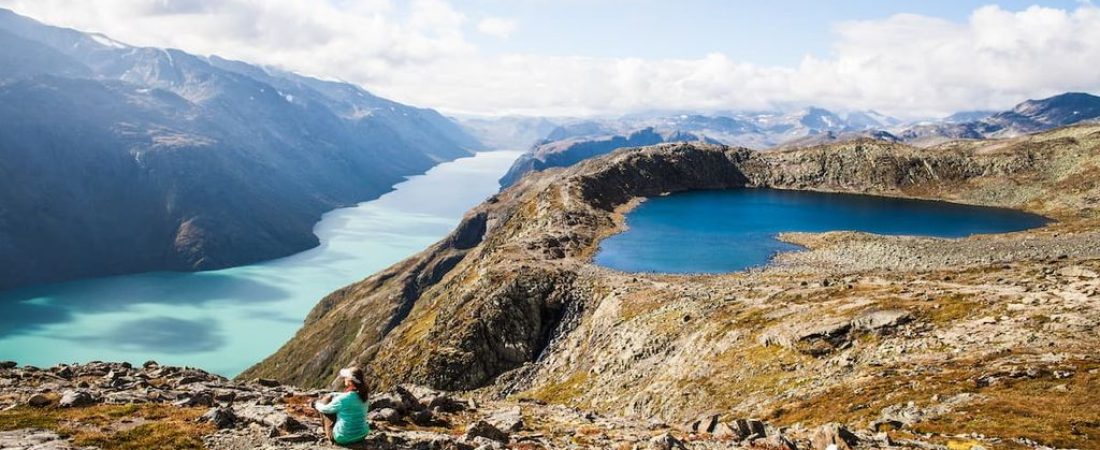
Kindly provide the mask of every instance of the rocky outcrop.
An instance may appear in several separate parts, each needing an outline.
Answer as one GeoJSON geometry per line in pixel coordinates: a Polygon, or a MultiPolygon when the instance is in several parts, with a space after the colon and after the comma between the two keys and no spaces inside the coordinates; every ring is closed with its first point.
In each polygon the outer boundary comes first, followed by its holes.
{"type": "MultiPolygon", "coordinates": [[[[486,224],[477,244],[465,249],[471,224],[426,251],[326,298],[312,313],[302,330],[281,350],[244,374],[316,386],[330,379],[334,369],[354,362],[366,365],[379,388],[410,382],[448,389],[475,390],[483,398],[530,398],[632,417],[653,417],[680,422],[702,416],[757,417],[779,426],[816,426],[843,420],[852,430],[870,426],[886,409],[900,402],[928,402],[933,395],[973,394],[935,419],[910,426],[908,433],[973,433],[969,422],[956,420],[975,407],[1006,421],[1019,420],[1006,405],[1016,396],[1056,381],[1051,378],[1016,379],[990,392],[980,380],[996,367],[1033,367],[1038,373],[1073,372],[1085,384],[1097,374],[1097,340],[1081,335],[1070,341],[1061,333],[1094,330],[1100,322],[1093,306],[1100,279],[1063,276],[1100,271],[1100,239],[1095,208],[1100,188],[1091,173],[1100,161],[1100,128],[1082,125],[1004,142],[955,144],[928,149],[872,141],[772,152],[694,144],[661,145],[586,161],[567,170],[531,176],[471,211],[466,219],[486,224]],[[687,190],[755,187],[848,192],[941,200],[1024,209],[1058,220],[1046,227],[1026,232],[951,240],[844,233],[790,236],[809,250],[779,257],[774,266],[755,272],[705,276],[618,273],[589,263],[602,238],[621,229],[623,213],[637,198],[687,190]]],[[[1086,397],[1053,391],[1047,399],[1069,410],[1086,397]]],[[[1073,434],[1027,438],[1079,444],[1073,434]]],[[[1046,421],[1068,421],[1042,408],[1046,421]]]]}

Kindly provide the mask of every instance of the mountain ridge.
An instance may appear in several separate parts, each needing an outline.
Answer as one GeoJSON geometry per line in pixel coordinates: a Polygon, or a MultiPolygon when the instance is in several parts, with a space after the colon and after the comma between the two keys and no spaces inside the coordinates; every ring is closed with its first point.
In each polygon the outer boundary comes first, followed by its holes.
{"type": "Polygon", "coordinates": [[[0,9],[0,38],[8,42],[0,57],[27,62],[19,70],[0,74],[0,171],[9,175],[0,180],[0,251],[0,289],[75,278],[157,270],[204,270],[238,265],[289,255],[319,244],[311,229],[323,212],[376,197],[406,176],[421,173],[439,162],[465,156],[483,147],[453,122],[433,110],[410,107],[375,96],[355,86],[313,79],[286,72],[213,57],[200,57],[177,50],[126,46],[104,37],[42,24],[0,9]]]}

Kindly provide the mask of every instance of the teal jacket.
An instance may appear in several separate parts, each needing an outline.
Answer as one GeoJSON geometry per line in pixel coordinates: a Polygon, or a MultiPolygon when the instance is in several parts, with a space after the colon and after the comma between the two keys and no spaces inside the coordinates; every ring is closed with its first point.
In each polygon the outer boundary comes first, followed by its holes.
{"type": "Polygon", "coordinates": [[[338,444],[350,444],[363,440],[368,434],[370,430],[369,425],[366,419],[367,406],[354,391],[335,395],[331,402],[324,404],[316,403],[316,408],[322,413],[331,415],[335,414],[337,418],[333,430],[333,439],[338,444]]]}

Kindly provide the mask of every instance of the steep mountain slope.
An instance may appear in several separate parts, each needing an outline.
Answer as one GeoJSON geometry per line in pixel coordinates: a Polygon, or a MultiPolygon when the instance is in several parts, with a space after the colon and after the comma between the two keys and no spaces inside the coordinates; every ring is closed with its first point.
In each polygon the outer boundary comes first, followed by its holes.
{"type": "Polygon", "coordinates": [[[1100,287],[1100,177],[1100,126],[1077,126],[1007,141],[961,143],[927,149],[870,140],[789,151],[763,152],[699,144],[670,144],[614,153],[561,171],[532,175],[473,210],[448,238],[387,270],[331,294],[319,303],[293,340],[242,377],[267,376],[315,386],[327,383],[339,367],[355,362],[368,366],[380,387],[410,381],[448,389],[477,389],[483,396],[539,399],[611,413],[681,421],[711,414],[727,417],[763,417],[781,425],[815,426],[836,420],[899,438],[916,436],[944,444],[962,433],[987,445],[1048,445],[1066,448],[1091,446],[1100,433],[1092,407],[1100,364],[1099,317],[1095,293],[1100,287]],[[601,238],[622,229],[622,212],[638,198],[685,190],[767,187],[865,193],[1020,208],[1059,220],[1038,230],[951,240],[844,233],[786,235],[811,251],[783,255],[774,266],[759,272],[704,276],[618,273],[589,263],[601,238]]]}
{"type": "Polygon", "coordinates": [[[405,176],[421,172],[437,163],[466,155],[480,144],[435,111],[404,106],[372,95],[352,85],[322,81],[213,57],[203,58],[175,50],[131,47],[102,37],[44,25],[0,9],[0,60],[16,66],[0,65],[0,239],[0,288],[64,279],[152,270],[187,270],[219,268],[292,254],[318,244],[311,227],[324,211],[376,197],[405,176]]]}

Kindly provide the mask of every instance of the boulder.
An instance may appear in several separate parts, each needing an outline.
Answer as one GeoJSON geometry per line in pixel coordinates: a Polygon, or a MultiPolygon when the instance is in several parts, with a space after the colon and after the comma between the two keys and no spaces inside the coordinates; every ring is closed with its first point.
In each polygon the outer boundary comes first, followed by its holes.
{"type": "Polygon", "coordinates": [[[87,406],[93,404],[97,401],[89,392],[81,390],[68,390],[63,393],[58,405],[63,408],[87,406]]]}
{"type": "Polygon", "coordinates": [[[371,397],[369,402],[372,409],[392,409],[401,412],[407,411],[405,404],[399,395],[392,393],[385,393],[383,394],[377,394],[371,397]]]}
{"type": "Polygon", "coordinates": [[[219,429],[233,428],[239,419],[237,417],[231,408],[227,408],[216,407],[209,410],[201,416],[200,420],[214,424],[219,429]]]}
{"type": "Polygon", "coordinates": [[[66,365],[64,366],[58,366],[53,368],[52,370],[56,376],[66,379],[69,379],[73,377],[74,373],[71,367],[66,365]]]}
{"type": "Polygon", "coordinates": [[[503,443],[507,443],[511,440],[509,434],[501,430],[484,420],[480,420],[469,425],[466,429],[463,439],[467,441],[472,441],[475,437],[480,437],[503,443]]]}
{"type": "Polygon", "coordinates": [[[905,323],[911,320],[912,316],[908,311],[900,309],[888,309],[865,312],[851,321],[852,327],[859,330],[868,331],[875,331],[881,329],[894,327],[905,323]]]}
{"type": "Polygon", "coordinates": [[[306,427],[294,418],[289,416],[286,412],[273,406],[263,405],[247,405],[237,407],[232,410],[236,417],[246,422],[253,423],[273,428],[284,433],[292,433],[301,431],[305,431],[306,427]]]}
{"type": "Polygon", "coordinates": [[[52,402],[47,396],[41,393],[35,393],[29,397],[25,402],[30,406],[38,408],[45,407],[51,404],[52,402]]]}
{"type": "Polygon", "coordinates": [[[189,407],[202,406],[208,407],[213,406],[215,403],[212,391],[204,390],[186,393],[181,394],[183,398],[172,403],[177,406],[189,407]]]}
{"type": "Polygon", "coordinates": [[[204,382],[208,380],[205,377],[190,375],[179,378],[170,384],[176,387],[179,387],[191,384],[204,382]]]}
{"type": "Polygon", "coordinates": [[[719,423],[719,415],[711,415],[692,422],[690,426],[691,431],[695,433],[713,433],[719,423]]]}
{"type": "Polygon", "coordinates": [[[649,444],[649,449],[654,450],[687,450],[684,444],[670,433],[664,433],[650,439],[649,444]]]}
{"type": "Polygon", "coordinates": [[[408,415],[409,420],[415,424],[422,426],[441,426],[447,423],[443,420],[442,420],[431,411],[426,409],[424,410],[416,411],[408,415]]]}
{"type": "Polygon", "coordinates": [[[421,399],[421,404],[434,411],[439,411],[449,413],[461,412],[467,409],[467,404],[448,395],[440,393],[436,395],[432,395],[421,399]]]}
{"type": "Polygon", "coordinates": [[[255,384],[265,387],[271,387],[271,388],[280,386],[282,384],[278,381],[273,379],[261,378],[255,378],[251,381],[255,384]]]}
{"type": "Polygon", "coordinates": [[[830,423],[821,426],[811,437],[811,445],[814,450],[850,450],[858,444],[859,440],[852,432],[842,425],[835,423],[830,423]]]}
{"type": "Polygon", "coordinates": [[[409,390],[401,385],[394,388],[394,393],[399,400],[401,407],[399,410],[406,412],[410,412],[425,409],[424,405],[421,404],[419,399],[409,390]]]}
{"type": "Polygon", "coordinates": [[[738,419],[730,424],[731,428],[736,431],[736,439],[740,440],[757,437],[763,437],[767,436],[767,426],[763,421],[752,419],[738,419]]]}
{"type": "Polygon", "coordinates": [[[18,366],[18,363],[14,361],[7,360],[5,361],[0,361],[0,369],[5,369],[3,370],[12,369],[18,366]]]}
{"type": "Polygon", "coordinates": [[[743,438],[735,428],[728,423],[723,422],[719,422],[714,428],[712,432],[711,432],[715,438],[722,439],[730,439],[739,440],[743,438]]]}
{"type": "Polygon", "coordinates": [[[485,420],[499,429],[510,433],[514,433],[522,430],[525,425],[522,416],[521,410],[519,406],[497,411],[489,415],[485,420]]]}
{"type": "Polygon", "coordinates": [[[392,408],[383,408],[379,409],[373,410],[368,413],[368,419],[372,421],[376,421],[392,423],[398,423],[402,421],[402,415],[396,410],[392,408]]]}

